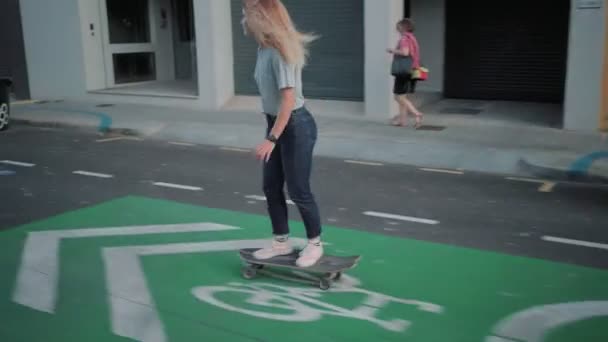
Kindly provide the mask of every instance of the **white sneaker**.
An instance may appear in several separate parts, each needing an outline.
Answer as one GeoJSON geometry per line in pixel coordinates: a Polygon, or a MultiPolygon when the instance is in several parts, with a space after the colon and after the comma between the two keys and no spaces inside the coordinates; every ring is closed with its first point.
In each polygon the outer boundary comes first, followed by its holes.
{"type": "Polygon", "coordinates": [[[270,247],[263,248],[258,250],[253,253],[254,258],[260,260],[264,260],[273,258],[279,256],[291,254],[294,250],[288,241],[282,242],[276,241],[278,240],[273,240],[270,247]]]}
{"type": "Polygon", "coordinates": [[[296,266],[304,268],[310,267],[316,264],[324,254],[322,243],[320,241],[314,242],[310,241],[305,248],[301,251],[300,256],[296,261],[296,266]]]}

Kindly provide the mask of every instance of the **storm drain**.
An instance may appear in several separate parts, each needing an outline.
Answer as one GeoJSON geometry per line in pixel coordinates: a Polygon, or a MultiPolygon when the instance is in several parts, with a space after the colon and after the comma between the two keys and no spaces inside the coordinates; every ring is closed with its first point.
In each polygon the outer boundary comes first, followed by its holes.
{"type": "Polygon", "coordinates": [[[60,99],[59,99],[57,100],[41,100],[35,101],[35,104],[41,104],[58,103],[62,103],[65,101],[60,99]]]}
{"type": "Polygon", "coordinates": [[[439,113],[446,114],[450,114],[469,115],[477,115],[479,114],[484,110],[476,108],[455,107],[445,107],[447,108],[442,108],[439,113]]]}
{"type": "Polygon", "coordinates": [[[112,104],[98,104],[100,105],[96,105],[96,107],[102,107],[100,108],[107,107],[112,107],[116,105],[112,104]]]}
{"type": "Polygon", "coordinates": [[[446,127],[445,126],[429,125],[422,125],[421,127],[417,128],[417,130],[426,131],[442,131],[446,129],[446,127]]]}

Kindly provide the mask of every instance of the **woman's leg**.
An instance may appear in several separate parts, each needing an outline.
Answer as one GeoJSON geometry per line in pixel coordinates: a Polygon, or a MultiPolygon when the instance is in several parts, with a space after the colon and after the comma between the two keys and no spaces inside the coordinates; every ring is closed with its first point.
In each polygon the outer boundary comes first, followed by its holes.
{"type": "Polygon", "coordinates": [[[416,124],[415,128],[419,128],[421,126],[423,114],[418,110],[410,100],[407,95],[402,95],[402,100],[407,110],[414,114],[416,118],[416,124]]]}
{"type": "Polygon", "coordinates": [[[281,150],[284,174],[290,196],[300,213],[306,229],[306,234],[309,240],[307,247],[302,251],[301,256],[297,261],[297,265],[301,267],[308,267],[313,265],[323,256],[323,250],[320,239],[322,231],[321,222],[318,206],[311,190],[310,179],[312,168],[313,152],[317,137],[317,128],[314,118],[306,109],[302,108],[292,115],[289,125],[291,125],[289,134],[283,135],[284,139],[281,150]]]}
{"type": "Polygon", "coordinates": [[[406,79],[400,76],[395,77],[393,90],[394,98],[397,103],[399,107],[399,114],[392,118],[391,123],[396,126],[407,126],[407,108],[401,99],[402,94],[405,94],[406,79]]]}
{"type": "Polygon", "coordinates": [[[411,113],[415,115],[416,119],[416,123],[415,128],[419,128],[422,124],[423,113],[419,111],[414,102],[415,98],[414,97],[416,85],[416,80],[409,79],[407,83],[408,87],[407,88],[407,95],[404,95],[404,103],[406,107],[411,113]]]}
{"type": "Polygon", "coordinates": [[[408,110],[406,105],[402,99],[403,95],[395,94],[394,98],[397,103],[398,103],[399,109],[399,113],[398,115],[394,117],[392,122],[394,125],[401,126],[407,126],[408,110]]]}
{"type": "MultiPolygon", "coordinates": [[[[288,210],[284,190],[284,179],[280,140],[276,145],[268,162],[264,163],[263,172],[263,189],[267,202],[267,208],[271,221],[274,238],[271,246],[259,250],[254,253],[254,257],[261,259],[268,259],[280,255],[290,254],[293,250],[291,246],[288,242],[289,229],[288,222],[288,210]]],[[[267,116],[268,128],[267,133],[272,128],[275,118],[267,116]]]]}

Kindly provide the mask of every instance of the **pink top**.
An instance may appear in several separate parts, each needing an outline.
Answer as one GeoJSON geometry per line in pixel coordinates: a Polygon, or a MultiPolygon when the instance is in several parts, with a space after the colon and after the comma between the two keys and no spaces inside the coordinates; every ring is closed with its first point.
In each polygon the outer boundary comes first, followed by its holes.
{"type": "Polygon", "coordinates": [[[416,68],[420,67],[420,51],[418,42],[414,34],[410,32],[405,32],[402,36],[398,44],[398,49],[400,50],[405,47],[407,47],[412,58],[413,63],[412,67],[416,68]]]}

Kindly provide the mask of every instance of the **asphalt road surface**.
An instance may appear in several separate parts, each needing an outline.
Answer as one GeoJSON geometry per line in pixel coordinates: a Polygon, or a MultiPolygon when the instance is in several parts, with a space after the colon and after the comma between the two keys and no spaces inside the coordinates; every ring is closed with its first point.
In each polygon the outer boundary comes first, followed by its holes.
{"type": "MultiPolygon", "coordinates": [[[[175,142],[100,135],[81,131],[17,126],[0,135],[0,296],[0,341],[136,341],[153,342],[184,341],[281,341],[287,336],[294,341],[555,342],[605,342],[608,338],[608,188],[596,185],[556,183],[543,180],[511,178],[507,176],[323,158],[315,158],[313,181],[323,220],[328,254],[361,255],[362,260],[328,291],[301,284],[303,274],[264,268],[255,279],[242,280],[236,249],[263,245],[271,234],[261,187],[261,166],[248,151],[175,142]]],[[[301,221],[295,205],[289,205],[294,237],[303,237],[301,221]]]]}
{"type": "MultiPolygon", "coordinates": [[[[581,184],[546,184],[498,175],[422,169],[403,165],[377,165],[324,158],[315,158],[313,184],[325,224],[381,234],[500,252],[600,268],[608,268],[608,188],[581,184]]],[[[246,151],[162,141],[146,141],[133,138],[106,137],[91,133],[47,128],[15,127],[0,136],[0,179],[0,229],[6,229],[76,209],[90,206],[124,196],[135,195],[264,215],[266,211],[261,185],[261,165],[246,151]]],[[[291,219],[300,220],[296,208],[291,204],[291,219]]]]}

